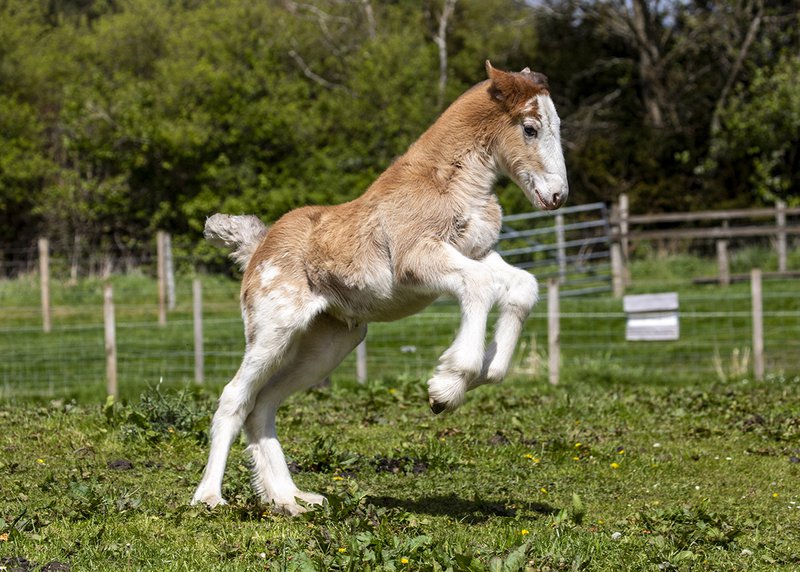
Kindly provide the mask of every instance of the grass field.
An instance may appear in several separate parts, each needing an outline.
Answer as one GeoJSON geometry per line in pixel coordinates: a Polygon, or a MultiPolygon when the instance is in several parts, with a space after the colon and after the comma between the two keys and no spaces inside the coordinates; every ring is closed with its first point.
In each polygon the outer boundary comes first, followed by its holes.
{"type": "Polygon", "coordinates": [[[82,405],[66,402],[0,407],[0,472],[3,476],[0,503],[0,569],[13,570],[725,570],[779,570],[800,568],[800,447],[800,379],[772,378],[771,382],[679,385],[608,385],[594,378],[552,387],[519,379],[471,393],[463,409],[437,418],[429,413],[422,379],[387,379],[362,386],[344,384],[292,398],[279,417],[279,431],[300,487],[327,493],[329,505],[291,520],[259,506],[250,489],[247,462],[241,442],[234,447],[223,491],[231,505],[213,510],[187,505],[203,466],[213,395],[192,390],[176,393],[153,388],[129,404],[82,405]]]}
{"type": "Polygon", "coordinates": [[[244,443],[235,444],[223,491],[231,506],[211,510],[187,505],[207,455],[207,429],[219,389],[237,367],[243,345],[235,281],[204,276],[207,386],[191,386],[192,358],[189,280],[178,280],[178,306],[163,329],[155,326],[155,281],[144,275],[114,276],[122,400],[105,404],[101,280],[53,283],[55,329],[50,335],[39,332],[38,291],[34,276],[0,284],[0,571],[111,570],[603,570],[800,570],[800,302],[795,281],[765,282],[767,381],[755,383],[738,352],[750,344],[749,285],[693,286],[687,277],[709,273],[709,263],[688,257],[634,266],[635,292],[676,289],[681,297],[681,341],[654,345],[625,342],[621,301],[604,296],[562,300],[562,386],[546,384],[546,303],[540,302],[525,329],[511,378],[502,385],[477,389],[460,411],[435,418],[428,410],[425,380],[453,335],[459,316],[450,305],[439,305],[418,317],[370,328],[368,384],[356,385],[351,357],[333,374],[333,387],[293,397],[279,415],[278,430],[299,487],[327,494],[329,504],[295,519],[274,515],[252,495],[244,443]]]}

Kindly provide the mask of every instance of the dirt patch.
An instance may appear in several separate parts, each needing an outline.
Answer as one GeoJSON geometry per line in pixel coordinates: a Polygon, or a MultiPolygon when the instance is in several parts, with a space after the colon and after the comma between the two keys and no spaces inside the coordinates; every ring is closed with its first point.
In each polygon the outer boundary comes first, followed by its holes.
{"type": "Polygon", "coordinates": [[[428,464],[423,460],[406,456],[398,457],[390,457],[378,456],[374,458],[372,463],[378,473],[384,472],[396,474],[401,473],[407,473],[420,474],[428,471],[428,464]]]}
{"type": "Polygon", "coordinates": [[[111,461],[107,463],[107,467],[112,470],[129,470],[133,469],[133,463],[126,459],[119,459],[117,460],[111,461]]]}
{"type": "Polygon", "coordinates": [[[35,564],[22,557],[4,557],[0,559],[0,568],[8,572],[27,572],[34,569],[35,564]]]}
{"type": "Polygon", "coordinates": [[[499,432],[498,432],[488,440],[488,444],[492,446],[498,446],[507,445],[511,442],[506,436],[499,432]]]}
{"type": "Polygon", "coordinates": [[[69,572],[71,568],[70,564],[56,561],[52,561],[42,566],[23,557],[11,556],[13,557],[4,557],[0,558],[0,570],[7,572],[69,572]]]}
{"type": "Polygon", "coordinates": [[[41,568],[41,572],[67,572],[71,570],[71,566],[68,564],[56,561],[51,562],[46,564],[41,568]]]}

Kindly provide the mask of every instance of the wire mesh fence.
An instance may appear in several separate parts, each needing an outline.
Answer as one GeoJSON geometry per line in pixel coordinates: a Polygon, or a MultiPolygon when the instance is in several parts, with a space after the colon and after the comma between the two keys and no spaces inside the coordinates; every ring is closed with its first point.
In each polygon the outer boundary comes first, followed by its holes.
{"type": "MultiPolygon", "coordinates": [[[[748,271],[752,266],[776,271],[777,278],[764,281],[762,298],[764,354],[754,353],[751,285],[729,276],[724,282],[713,257],[714,239],[704,239],[708,248],[679,248],[668,265],[663,255],[669,248],[640,248],[641,254],[624,259],[628,266],[614,270],[611,226],[628,227],[608,214],[606,205],[599,203],[504,217],[498,249],[510,263],[536,273],[543,285],[550,276],[560,281],[560,372],[562,380],[579,377],[615,381],[694,379],[709,375],[725,380],[752,376],[756,357],[763,358],[767,374],[795,376],[800,372],[800,277],[786,268],[800,268],[800,250],[795,242],[784,240],[780,256],[771,243],[726,241],[726,274],[748,271]],[[678,340],[651,342],[625,340],[626,317],[622,300],[610,295],[611,282],[633,293],[678,292],[680,335],[678,340]]],[[[202,279],[203,366],[207,385],[221,385],[234,375],[243,353],[244,339],[238,305],[239,281],[213,272],[231,267],[220,251],[197,252],[197,244],[164,243],[164,233],[159,233],[145,251],[96,250],[86,243],[50,244],[44,239],[24,250],[0,250],[0,398],[85,396],[92,399],[106,395],[106,349],[104,341],[104,284],[114,284],[118,384],[122,396],[134,396],[146,386],[158,383],[180,386],[195,382],[195,351],[192,282],[197,275],[202,279]]],[[[367,378],[407,376],[424,380],[432,373],[438,358],[452,341],[460,319],[456,304],[442,300],[421,313],[391,324],[371,324],[367,340],[367,378]]],[[[543,296],[524,327],[510,375],[545,382],[548,378],[548,334],[547,297],[543,296]]],[[[356,379],[356,360],[350,355],[332,375],[333,380],[356,379]]],[[[625,219],[632,224],[645,217],[625,219]]]]}
{"type": "MultiPolygon", "coordinates": [[[[687,282],[666,283],[637,281],[639,292],[679,291],[680,338],[674,341],[636,342],[625,340],[625,316],[622,301],[607,294],[562,298],[560,306],[561,377],[565,381],[579,377],[618,382],[691,380],[711,376],[724,380],[747,378],[753,373],[753,330],[749,284],[695,286],[687,282]]],[[[51,333],[42,333],[37,281],[33,276],[0,282],[0,399],[73,397],[100,400],[105,396],[105,363],[102,280],[53,281],[53,325],[51,333]]],[[[192,276],[178,276],[176,308],[169,312],[166,325],[159,326],[155,278],[135,274],[112,276],[115,289],[119,384],[122,397],[135,397],[147,385],[183,386],[194,383],[194,351],[191,288],[192,276]]],[[[367,378],[412,377],[424,382],[434,369],[438,357],[452,341],[459,322],[459,310],[453,302],[440,301],[421,313],[397,322],[371,324],[367,340],[367,378]]],[[[206,385],[221,386],[235,373],[243,352],[244,338],[238,304],[237,280],[203,275],[204,360],[206,385]]],[[[800,300],[797,280],[766,280],[763,289],[765,362],[768,375],[796,376],[800,371],[800,300]]],[[[544,295],[527,322],[517,348],[511,376],[547,383],[547,303],[544,295]]],[[[355,358],[350,355],[332,375],[333,383],[356,378],[355,358]]]]}

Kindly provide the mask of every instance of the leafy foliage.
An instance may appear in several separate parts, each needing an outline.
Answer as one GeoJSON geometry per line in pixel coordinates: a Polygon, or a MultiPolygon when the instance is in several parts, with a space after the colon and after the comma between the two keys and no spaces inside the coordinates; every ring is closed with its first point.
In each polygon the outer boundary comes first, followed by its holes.
{"type": "MultiPolygon", "coordinates": [[[[434,39],[440,27],[441,2],[294,1],[204,0],[166,3],[156,0],[6,1],[0,5],[0,240],[11,250],[28,246],[43,233],[77,257],[91,249],[135,254],[149,245],[154,229],[166,229],[195,246],[205,218],[215,211],[255,213],[270,221],[299,205],[339,203],[354,198],[437,117],[440,62],[434,39]]],[[[516,70],[526,65],[547,72],[562,118],[574,201],[608,200],[627,190],[635,210],[685,209],[798,197],[797,46],[796,3],[661,3],[639,0],[629,3],[562,0],[534,3],[511,0],[461,0],[447,26],[445,103],[484,77],[483,61],[489,57],[497,66],[516,70]]],[[[523,196],[502,180],[500,198],[507,211],[530,209],[523,196]]]]}

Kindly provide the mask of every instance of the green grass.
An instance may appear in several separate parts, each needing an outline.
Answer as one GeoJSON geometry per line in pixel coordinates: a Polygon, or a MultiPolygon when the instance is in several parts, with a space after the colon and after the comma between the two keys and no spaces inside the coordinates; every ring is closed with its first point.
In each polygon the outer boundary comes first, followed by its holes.
{"type": "Polygon", "coordinates": [[[278,428],[299,487],[327,494],[329,505],[294,519],[271,514],[252,494],[243,442],[234,445],[223,490],[231,505],[213,510],[187,506],[207,455],[207,428],[219,390],[239,364],[243,344],[235,281],[204,276],[206,387],[193,387],[190,277],[178,277],[178,306],[163,329],[156,326],[156,283],[146,275],[114,276],[122,400],[105,403],[101,280],[53,281],[54,333],[39,332],[38,287],[33,277],[0,283],[0,570],[57,570],[59,563],[78,570],[759,570],[800,568],[800,489],[796,488],[800,471],[800,323],[796,281],[765,281],[767,382],[753,383],[744,355],[750,346],[749,284],[735,284],[726,289],[691,285],[690,276],[714,273],[708,262],[684,256],[635,264],[633,292],[678,290],[681,300],[681,341],[662,344],[625,343],[621,301],[601,296],[562,300],[562,386],[546,385],[546,302],[539,303],[525,328],[511,377],[504,385],[477,389],[459,412],[434,418],[428,410],[424,382],[453,336],[459,317],[452,304],[437,304],[424,314],[395,323],[371,325],[368,341],[370,383],[355,385],[352,357],[333,374],[333,388],[292,397],[279,415],[278,428]]]}
{"type": "Polygon", "coordinates": [[[776,378],[761,384],[711,382],[667,387],[642,380],[635,386],[620,386],[591,378],[554,388],[522,379],[472,392],[464,408],[437,418],[428,412],[423,379],[387,379],[362,386],[340,382],[331,389],[293,397],[279,416],[279,432],[300,488],[324,492],[330,504],[297,518],[273,515],[253,498],[243,443],[234,445],[223,490],[231,505],[212,510],[187,505],[205,462],[207,429],[215,395],[191,390],[170,393],[154,387],[129,404],[18,404],[0,407],[0,475],[0,566],[29,561],[31,571],[56,561],[77,570],[642,570],[769,570],[800,566],[800,489],[799,380],[776,378]]]}

